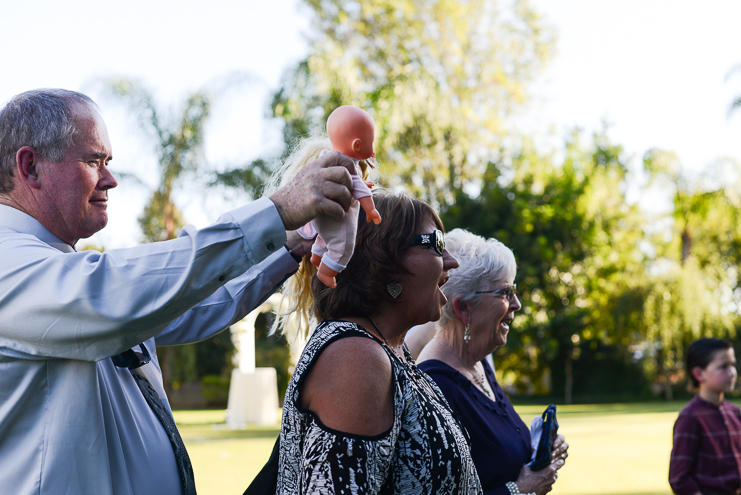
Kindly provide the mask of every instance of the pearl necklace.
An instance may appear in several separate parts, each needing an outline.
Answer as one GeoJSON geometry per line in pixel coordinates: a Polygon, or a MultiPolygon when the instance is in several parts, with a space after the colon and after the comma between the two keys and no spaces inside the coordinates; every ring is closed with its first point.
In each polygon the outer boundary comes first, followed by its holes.
{"type": "MultiPolygon", "coordinates": [[[[473,382],[478,385],[485,394],[491,399],[492,395],[489,391],[485,385],[484,376],[483,372],[479,377],[479,373],[475,373],[475,364],[474,367],[474,371],[471,371],[471,377],[473,382]]],[[[461,366],[461,371],[466,371],[466,367],[456,353],[447,345],[435,337],[433,340],[438,344],[442,346],[447,349],[449,353],[453,355],[461,366]]]]}

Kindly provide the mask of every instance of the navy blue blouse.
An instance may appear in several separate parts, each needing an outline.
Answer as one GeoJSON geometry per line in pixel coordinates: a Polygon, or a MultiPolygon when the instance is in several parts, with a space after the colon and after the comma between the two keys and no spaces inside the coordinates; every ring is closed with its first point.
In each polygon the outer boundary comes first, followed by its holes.
{"type": "Polygon", "coordinates": [[[438,385],[451,407],[465,423],[471,438],[471,454],[478,473],[485,495],[509,495],[509,491],[504,484],[509,481],[516,481],[523,465],[530,461],[531,449],[531,439],[529,429],[518,415],[500,387],[488,362],[482,361],[487,379],[496,397],[496,402],[492,400],[471,383],[467,378],[450,366],[438,360],[428,360],[418,364],[419,368],[429,375],[438,385]]]}

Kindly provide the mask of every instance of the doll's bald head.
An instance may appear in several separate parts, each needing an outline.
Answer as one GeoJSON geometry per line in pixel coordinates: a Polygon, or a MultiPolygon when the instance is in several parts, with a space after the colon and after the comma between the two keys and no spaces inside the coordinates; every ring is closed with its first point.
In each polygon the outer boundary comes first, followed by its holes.
{"type": "Polygon", "coordinates": [[[373,118],[365,111],[357,107],[347,105],[336,108],[330,115],[327,121],[327,132],[333,149],[358,160],[365,160],[373,156],[374,126],[373,118]]]}

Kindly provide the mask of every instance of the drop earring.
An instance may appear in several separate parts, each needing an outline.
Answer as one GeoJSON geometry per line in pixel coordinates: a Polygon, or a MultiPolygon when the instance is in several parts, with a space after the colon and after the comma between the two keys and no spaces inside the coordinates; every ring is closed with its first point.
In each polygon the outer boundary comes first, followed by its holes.
{"type": "Polygon", "coordinates": [[[464,341],[467,345],[469,343],[471,339],[470,328],[468,324],[466,324],[465,328],[464,341]]]}

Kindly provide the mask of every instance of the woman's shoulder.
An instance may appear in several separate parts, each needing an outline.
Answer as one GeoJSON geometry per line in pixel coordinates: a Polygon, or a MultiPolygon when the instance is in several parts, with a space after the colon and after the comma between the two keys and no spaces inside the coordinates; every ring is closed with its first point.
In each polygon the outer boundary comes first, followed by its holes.
{"type": "Polygon", "coordinates": [[[380,368],[391,371],[394,367],[394,361],[391,357],[391,352],[378,338],[356,323],[343,320],[326,320],[318,325],[310,341],[314,348],[314,360],[320,357],[324,360],[334,362],[343,363],[360,368],[370,368],[377,372],[380,368]]]}
{"type": "Polygon", "coordinates": [[[323,341],[330,340],[337,336],[348,334],[356,334],[373,340],[373,336],[362,327],[354,322],[343,320],[324,320],[318,324],[311,336],[309,341],[316,340],[323,341]]]}
{"type": "Polygon", "coordinates": [[[357,375],[361,376],[378,372],[384,369],[390,377],[392,368],[390,359],[383,347],[376,341],[362,333],[344,332],[328,342],[317,358],[317,366],[320,362],[329,363],[332,367],[340,366],[353,371],[352,375],[357,375]]]}
{"type": "MultiPolygon", "coordinates": [[[[296,399],[301,410],[313,412],[321,424],[334,431],[366,436],[376,436],[389,429],[394,419],[394,373],[390,358],[382,346],[363,332],[358,333],[343,331],[328,340],[303,374],[296,399]]],[[[360,328],[353,324],[349,328],[360,328]]]]}
{"type": "Polygon", "coordinates": [[[300,377],[304,371],[311,367],[318,356],[324,353],[326,349],[343,340],[356,337],[370,344],[374,345],[374,337],[360,326],[352,322],[341,320],[324,320],[316,326],[305,346],[294,373],[294,376],[300,377]]]}

